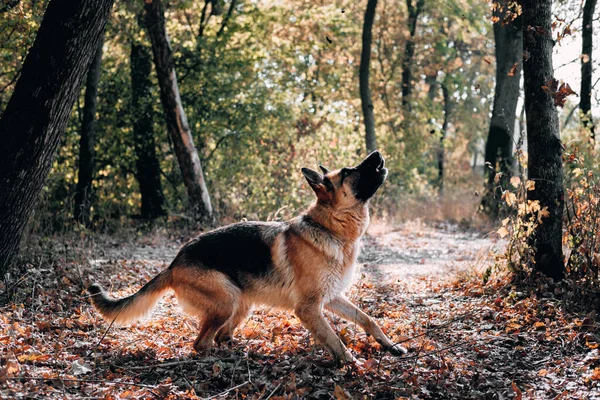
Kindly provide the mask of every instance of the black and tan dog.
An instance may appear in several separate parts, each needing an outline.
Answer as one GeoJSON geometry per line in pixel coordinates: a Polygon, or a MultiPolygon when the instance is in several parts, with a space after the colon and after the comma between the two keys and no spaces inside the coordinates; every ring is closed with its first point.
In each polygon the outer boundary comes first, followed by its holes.
{"type": "Polygon", "coordinates": [[[387,177],[384,159],[379,152],[374,152],[357,166],[330,172],[321,166],[324,175],[303,167],[302,172],[317,196],[317,201],[304,213],[288,222],[244,222],[231,225],[203,234],[184,245],[168,269],[159,274],[133,295],[119,300],[112,300],[97,284],[89,287],[93,304],[105,318],[120,324],[137,319],[148,313],[166,290],[172,289],[184,310],[201,318],[201,330],[193,346],[197,352],[210,347],[213,343],[231,339],[233,331],[246,317],[255,303],[293,310],[305,327],[340,361],[356,361],[323,316],[323,308],[359,325],[385,348],[396,354],[405,353],[405,349],[393,343],[382,331],[376,322],[350,302],[343,294],[351,282],[359,249],[359,241],[369,225],[368,202],[387,177]]]}

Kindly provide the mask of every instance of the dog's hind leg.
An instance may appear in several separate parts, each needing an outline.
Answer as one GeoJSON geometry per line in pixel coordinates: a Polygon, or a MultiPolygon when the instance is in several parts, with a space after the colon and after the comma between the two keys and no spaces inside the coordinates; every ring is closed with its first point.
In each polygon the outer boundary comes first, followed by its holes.
{"type": "Polygon", "coordinates": [[[233,337],[233,333],[236,328],[241,322],[245,320],[251,310],[252,306],[249,302],[243,300],[240,301],[236,310],[232,317],[220,328],[216,335],[215,340],[218,343],[226,342],[231,341],[233,337]]]}
{"type": "Polygon", "coordinates": [[[213,343],[215,336],[218,331],[227,321],[230,318],[231,314],[227,315],[227,312],[211,312],[206,315],[202,322],[202,326],[198,336],[194,342],[193,347],[196,352],[201,352],[210,348],[213,343]]]}
{"type": "Polygon", "coordinates": [[[363,328],[367,334],[373,336],[378,343],[387,350],[396,355],[404,355],[407,351],[404,347],[393,343],[383,332],[374,319],[370,317],[352,303],[345,296],[338,296],[324,306],[325,308],[343,318],[355,323],[363,328]]]}
{"type": "Polygon", "coordinates": [[[236,314],[240,301],[240,289],[225,275],[217,271],[208,271],[195,267],[179,267],[174,273],[176,283],[173,287],[178,301],[186,312],[199,317],[201,321],[200,332],[192,347],[198,352],[211,348],[218,331],[236,314]]]}

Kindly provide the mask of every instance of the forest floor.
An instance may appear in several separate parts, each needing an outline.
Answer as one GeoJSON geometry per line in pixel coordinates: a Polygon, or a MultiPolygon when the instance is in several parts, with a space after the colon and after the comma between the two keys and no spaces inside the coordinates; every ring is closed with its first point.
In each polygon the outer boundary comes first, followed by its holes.
{"type": "Polygon", "coordinates": [[[128,295],[169,264],[186,237],[156,233],[125,240],[103,237],[76,239],[63,237],[40,241],[40,250],[19,276],[9,277],[0,292],[0,398],[205,398],[289,399],[294,398],[342,399],[359,398],[458,398],[462,399],[581,398],[600,398],[600,330],[595,314],[578,315],[564,307],[559,288],[544,291],[517,291],[501,273],[484,283],[485,271],[494,263],[494,252],[502,252],[502,246],[479,232],[462,230],[451,224],[425,225],[414,221],[393,227],[376,225],[371,228],[359,260],[363,269],[348,294],[352,300],[378,321],[391,338],[409,348],[407,356],[396,357],[383,351],[356,326],[330,316],[334,327],[348,347],[363,362],[362,367],[334,365],[332,358],[317,346],[292,313],[260,308],[236,331],[237,343],[210,350],[210,354],[199,356],[190,347],[198,331],[197,320],[181,313],[172,294],[164,297],[150,319],[127,327],[108,326],[90,306],[83,286],[92,281],[100,282],[115,296],[128,295]]]}

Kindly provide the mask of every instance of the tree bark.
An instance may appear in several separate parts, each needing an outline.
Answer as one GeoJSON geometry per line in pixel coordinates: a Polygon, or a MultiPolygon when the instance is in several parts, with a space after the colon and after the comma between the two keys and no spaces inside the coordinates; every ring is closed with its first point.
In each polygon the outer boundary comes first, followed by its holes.
{"type": "Polygon", "coordinates": [[[92,197],[92,183],[95,167],[95,128],[97,104],[97,95],[101,68],[103,49],[103,38],[101,38],[93,60],[87,74],[86,83],[86,88],[83,112],[83,117],[81,129],[80,144],[78,179],[75,195],[75,203],[74,214],[75,220],[89,227],[90,219],[90,213],[92,197]]]}
{"type": "Polygon", "coordinates": [[[542,208],[547,207],[549,214],[537,227],[531,238],[531,243],[535,251],[535,262],[537,270],[559,281],[564,275],[564,262],[562,248],[562,223],[564,200],[562,154],[558,117],[552,96],[541,88],[553,79],[552,51],[554,43],[551,34],[551,12],[552,0],[523,0],[524,52],[530,56],[524,63],[524,85],[528,148],[528,178],[535,182],[535,190],[528,191],[528,200],[538,200],[542,208]]]}
{"type": "Polygon", "coordinates": [[[194,144],[190,128],[182,104],[175,71],[171,47],[166,30],[162,0],[154,0],[145,3],[146,17],[146,25],[152,44],[154,59],[166,121],[168,131],[172,139],[178,161],[187,190],[190,204],[196,217],[203,222],[212,222],[213,211],[197,150],[194,144]]]}
{"type": "Polygon", "coordinates": [[[586,0],[583,8],[582,31],[582,54],[581,75],[582,79],[581,83],[580,104],[580,111],[582,116],[581,121],[583,128],[590,129],[592,140],[595,140],[595,129],[592,117],[591,108],[592,82],[593,58],[592,59],[593,43],[593,17],[597,0],[586,0]]]}
{"type": "Polygon", "coordinates": [[[151,91],[152,84],[150,78],[152,67],[152,60],[150,51],[144,44],[133,42],[130,57],[131,73],[132,95],[133,125],[134,147],[136,155],[136,177],[139,184],[142,204],[141,209],[142,218],[149,219],[154,219],[166,214],[164,207],[165,201],[160,176],[160,167],[156,152],[155,138],[153,127],[153,101],[151,91]]]}
{"type": "Polygon", "coordinates": [[[51,0],[47,8],[35,41],[26,58],[17,84],[0,121],[0,204],[0,273],[4,273],[16,253],[26,223],[33,209],[51,166],[52,161],[69,118],[72,107],[79,93],[85,75],[97,48],[112,6],[113,0],[51,0]]]}
{"type": "Polygon", "coordinates": [[[409,36],[406,43],[405,48],[402,65],[403,70],[402,75],[402,105],[405,110],[410,109],[410,96],[412,92],[412,66],[415,49],[414,37],[415,37],[418,18],[422,11],[424,4],[424,0],[416,0],[416,4],[413,4],[413,0],[406,0],[408,12],[408,22],[409,36]]]}
{"type": "Polygon", "coordinates": [[[377,0],[368,0],[367,7],[364,16],[364,22],[362,36],[362,49],[359,73],[359,80],[360,94],[365,127],[365,134],[367,153],[377,150],[374,114],[373,106],[369,84],[370,66],[372,38],[372,28],[377,4],[377,0]]]}
{"type": "Polygon", "coordinates": [[[506,188],[513,171],[513,159],[512,148],[516,118],[516,109],[520,91],[521,62],[522,58],[523,40],[522,17],[518,17],[513,21],[505,21],[506,9],[494,11],[494,16],[500,19],[494,25],[496,68],[496,83],[494,101],[488,136],[485,151],[485,161],[486,189],[482,201],[482,205],[485,212],[492,217],[498,216],[500,199],[502,190],[506,188]],[[495,182],[497,172],[502,173],[500,183],[495,182]]]}
{"type": "Polygon", "coordinates": [[[444,105],[444,116],[438,152],[438,191],[440,196],[442,196],[444,191],[445,161],[445,140],[447,136],[447,132],[449,124],[450,112],[450,95],[448,87],[447,82],[443,82],[441,86],[442,90],[444,105]]]}

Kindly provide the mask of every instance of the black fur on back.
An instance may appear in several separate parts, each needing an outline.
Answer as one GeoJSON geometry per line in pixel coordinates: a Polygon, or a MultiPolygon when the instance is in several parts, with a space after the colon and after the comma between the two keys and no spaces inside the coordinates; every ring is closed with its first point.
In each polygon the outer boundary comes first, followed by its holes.
{"type": "Polygon", "coordinates": [[[244,288],[252,279],[267,275],[272,268],[271,247],[275,237],[275,232],[279,232],[285,229],[286,223],[270,222],[243,222],[234,224],[205,233],[186,244],[181,250],[172,265],[174,267],[178,265],[197,266],[201,268],[219,271],[229,276],[240,288],[244,288]]]}

